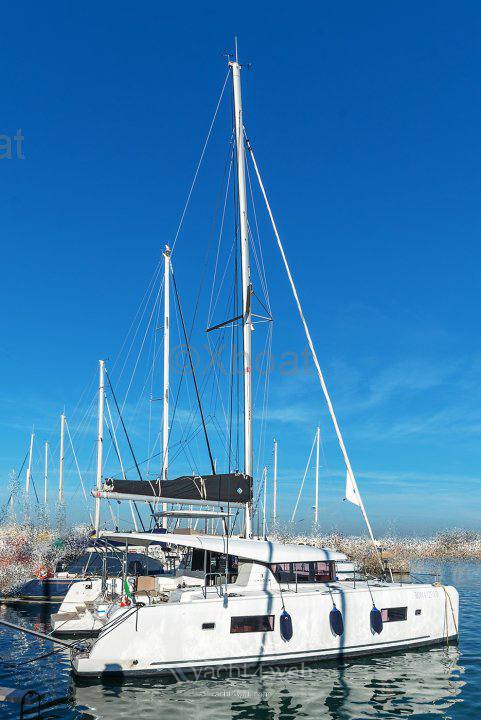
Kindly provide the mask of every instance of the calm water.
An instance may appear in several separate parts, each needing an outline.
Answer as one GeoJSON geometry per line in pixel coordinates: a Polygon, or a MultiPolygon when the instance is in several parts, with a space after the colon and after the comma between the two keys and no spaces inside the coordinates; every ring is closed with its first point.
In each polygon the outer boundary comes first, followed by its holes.
{"type": "MultiPolygon", "coordinates": [[[[68,657],[63,651],[33,664],[25,662],[50,650],[51,644],[0,628],[0,686],[34,688],[47,693],[53,704],[41,713],[42,720],[64,718],[75,720],[99,718],[107,720],[138,719],[197,720],[262,719],[327,718],[345,719],[410,717],[481,718],[481,563],[445,563],[438,566],[442,582],[455,584],[461,593],[460,644],[456,647],[434,649],[326,665],[307,665],[303,668],[266,670],[261,677],[253,675],[232,679],[177,682],[157,680],[93,684],[77,683],[70,676],[68,657]]],[[[18,606],[0,609],[2,618],[50,631],[49,618],[55,607],[18,606]]],[[[0,704],[0,718],[19,718],[16,706],[0,704]]]]}

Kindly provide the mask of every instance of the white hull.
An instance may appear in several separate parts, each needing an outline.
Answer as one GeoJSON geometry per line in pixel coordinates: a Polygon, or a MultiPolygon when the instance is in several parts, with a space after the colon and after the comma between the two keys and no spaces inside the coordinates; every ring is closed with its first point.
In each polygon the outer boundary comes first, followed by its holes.
{"type": "MultiPolygon", "coordinates": [[[[76,676],[101,679],[106,676],[153,677],[174,677],[182,679],[183,676],[206,677],[216,677],[223,673],[231,673],[233,669],[242,671],[257,668],[262,665],[266,667],[286,665],[300,665],[304,663],[325,662],[357,657],[378,655],[441,645],[447,641],[445,637],[422,640],[408,639],[401,642],[374,643],[357,648],[331,649],[319,649],[310,653],[303,651],[296,653],[277,653],[270,656],[250,656],[231,659],[212,659],[205,663],[192,662],[185,664],[179,661],[168,667],[153,668],[149,667],[129,667],[114,663],[102,671],[86,668],[84,664],[72,660],[72,670],[76,676]]],[[[457,635],[451,635],[448,640],[450,644],[457,643],[457,635]]]]}
{"type": "Polygon", "coordinates": [[[365,583],[337,583],[330,586],[332,597],[327,587],[299,586],[298,591],[286,591],[281,594],[277,588],[267,592],[233,584],[227,587],[231,596],[221,597],[213,587],[209,589],[205,598],[200,591],[184,591],[177,601],[130,610],[121,618],[122,612],[116,613],[89,652],[72,654],[72,666],[76,675],[98,677],[108,674],[139,675],[212,674],[220,669],[324,660],[361,655],[371,655],[444,642],[457,635],[458,609],[458,593],[453,587],[411,584],[407,585],[372,583],[369,589],[365,583]],[[269,615],[274,616],[274,631],[231,633],[231,617],[269,615]],[[373,634],[370,623],[373,600],[377,608],[407,607],[406,620],[384,623],[381,634],[373,634]],[[329,616],[334,601],[343,616],[344,631],[341,637],[334,635],[330,627],[329,616]],[[293,637],[286,642],[281,635],[279,619],[283,610],[282,599],[292,619],[293,637]],[[213,629],[201,629],[205,623],[216,625],[213,629]]]}

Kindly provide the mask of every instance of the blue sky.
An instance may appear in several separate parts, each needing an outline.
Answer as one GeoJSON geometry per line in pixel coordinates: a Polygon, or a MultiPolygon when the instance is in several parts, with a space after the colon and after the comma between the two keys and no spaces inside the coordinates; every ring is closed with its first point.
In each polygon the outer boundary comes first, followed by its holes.
{"type": "MultiPolygon", "coordinates": [[[[256,152],[362,492],[375,530],[401,533],[430,532],[450,525],[481,529],[481,341],[479,336],[480,151],[481,100],[479,90],[481,10],[477,3],[313,3],[297,8],[244,3],[240,13],[224,4],[169,6],[104,2],[94,8],[27,2],[3,12],[1,134],[11,137],[22,128],[24,158],[0,159],[2,227],[0,375],[0,493],[6,498],[9,471],[21,464],[33,424],[37,435],[35,478],[41,485],[41,442],[51,440],[54,464],[60,411],[66,409],[87,486],[93,483],[92,449],[95,439],[94,384],[98,357],[107,357],[120,398],[125,395],[131,364],[120,378],[119,350],[166,243],[172,241],[226,71],[225,54],[238,34],[242,61],[253,64],[244,75],[245,123],[256,152]]],[[[289,516],[318,422],[322,432],[321,526],[361,531],[359,511],[343,502],[343,466],[315,375],[303,366],[294,374],[272,371],[266,444],[260,463],[272,466],[271,439],[278,437],[281,516],[289,516]]],[[[228,149],[230,96],[228,89],[173,257],[187,321],[191,321],[228,149]]],[[[260,198],[255,199],[274,321],[273,352],[278,367],[283,353],[304,351],[305,343],[260,198]]],[[[148,340],[125,410],[138,456],[145,455],[149,404],[143,391],[151,348],[148,340]]],[[[67,474],[67,497],[72,518],[85,517],[71,456],[67,474]]],[[[202,292],[193,344],[202,350],[209,292],[202,292]]],[[[310,525],[313,483],[311,471],[299,514],[299,527],[310,525]]],[[[161,365],[157,365],[153,390],[160,395],[161,365]]],[[[259,328],[255,347],[264,348],[265,328],[259,328]]],[[[153,423],[159,425],[159,404],[153,404],[153,423]]],[[[172,471],[188,472],[180,457],[172,471]]],[[[200,444],[195,451],[208,470],[200,444]]]]}

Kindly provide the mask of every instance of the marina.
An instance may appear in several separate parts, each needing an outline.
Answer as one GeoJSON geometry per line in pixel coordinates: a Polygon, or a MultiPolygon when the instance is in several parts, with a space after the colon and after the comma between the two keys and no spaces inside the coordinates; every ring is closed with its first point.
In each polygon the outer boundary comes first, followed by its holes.
{"type": "MultiPolygon", "coordinates": [[[[207,9],[193,36],[188,12],[182,23],[190,51],[180,49],[177,23],[162,17],[163,45],[155,37],[161,11],[151,3],[152,18],[126,22],[121,6],[107,18],[109,31],[88,27],[82,72],[74,71],[74,48],[61,51],[67,71],[62,109],[55,98],[63,70],[51,49],[82,35],[77,29],[51,38],[39,56],[55,62],[55,75],[42,77],[56,128],[65,111],[74,138],[81,138],[89,107],[101,124],[108,117],[101,162],[70,141],[75,164],[65,165],[60,152],[52,153],[52,170],[37,138],[41,172],[35,183],[22,171],[38,172],[26,132],[0,134],[13,186],[23,186],[39,216],[22,241],[13,237],[31,222],[28,211],[7,222],[11,273],[46,247],[40,282],[19,282],[6,317],[0,448],[0,717],[45,720],[185,718],[383,720],[400,717],[475,720],[481,711],[480,641],[481,551],[479,456],[480,352],[475,339],[477,279],[468,285],[477,256],[456,274],[471,255],[464,238],[473,228],[444,198],[451,197],[473,215],[477,175],[465,180],[477,135],[460,77],[471,77],[470,66],[453,45],[446,56],[459,58],[437,84],[434,46],[423,61],[411,58],[396,29],[394,46],[380,16],[373,18],[376,34],[356,7],[336,26],[340,45],[313,29],[328,10],[319,6],[301,33],[315,39],[314,48],[294,37],[299,11],[287,21],[279,8],[270,18],[284,42],[253,43],[255,24],[238,23],[246,38],[230,33],[230,46],[213,62],[207,9]],[[151,131],[128,157],[120,158],[121,138],[143,119],[151,131]],[[366,50],[359,54],[360,87],[349,54],[360,47],[359,26],[366,28],[366,50]],[[420,128],[443,128],[444,142],[433,151],[420,128]],[[439,114],[434,94],[442,89],[450,100],[439,114]],[[40,205],[54,178],[48,217],[40,205]],[[460,115],[447,87],[455,77],[460,115]],[[12,137],[22,138],[22,153],[12,154],[12,137]],[[434,176],[449,184],[450,193],[435,189],[434,176]],[[396,153],[413,139],[412,155],[396,153]],[[409,121],[423,107],[419,127],[409,121]]],[[[423,19],[408,25],[407,35],[424,48],[423,19]]],[[[51,15],[45,28],[71,23],[51,15]]],[[[44,120],[29,99],[34,126],[44,120]]],[[[386,7],[395,28],[405,20],[386,7]]],[[[13,92],[22,108],[22,88],[13,92]]]]}
{"type": "MultiPolygon", "coordinates": [[[[437,583],[397,583],[371,527],[291,271],[243,119],[241,72],[236,39],[234,59],[228,59],[228,72],[215,112],[219,108],[228,78],[232,82],[233,118],[230,167],[238,182],[233,192],[239,231],[240,274],[234,273],[234,298],[240,302],[240,314],[207,328],[207,332],[231,328],[233,354],[236,339],[242,338],[242,389],[237,388],[237,439],[242,431],[243,444],[236,449],[236,466],[232,468],[230,446],[228,472],[218,474],[172,263],[173,248],[164,247],[162,470],[158,478],[143,480],[104,359],[99,361],[97,455],[93,521],[96,540],[126,547],[115,578],[106,549],[101,561],[102,579],[94,586],[87,566],[74,576],[67,593],[58,586],[68,579],[41,566],[36,579],[18,589],[19,597],[26,599],[39,594],[38,583],[49,600],[65,598],[53,621],[54,632],[97,636],[91,643],[71,646],[71,670],[78,677],[139,676],[183,674],[324,660],[387,652],[458,641],[459,601],[457,589],[437,583]],[[352,560],[332,549],[272,542],[267,535],[267,467],[262,473],[262,538],[254,539],[253,521],[254,507],[253,334],[255,318],[271,324],[273,318],[254,312],[255,293],[250,263],[251,242],[247,204],[247,181],[249,157],[272,226],[293,297],[346,468],[345,499],[360,509],[379,564],[375,577],[339,577],[336,566],[352,560]],[[171,418],[170,401],[170,281],[174,288],[211,473],[186,475],[171,479],[169,468],[171,418]],[[204,551],[195,584],[175,575],[166,584],[162,564],[155,570],[144,566],[140,554],[129,560],[129,545],[145,545],[147,549],[159,543],[163,549],[180,548],[194,557],[195,551],[204,551]],[[185,518],[181,507],[176,515],[173,506],[188,503],[192,512],[204,507],[206,530],[210,507],[223,521],[218,535],[167,533],[168,517],[185,518]],[[101,502],[112,501],[129,503],[136,532],[128,533],[101,531],[101,502]],[[108,386],[140,478],[127,480],[109,405],[108,386]],[[120,465],[122,478],[104,477],[104,427],[108,428],[120,465]],[[146,533],[138,503],[151,510],[151,530],[146,533]],[[213,556],[224,557],[224,570],[212,566],[213,556]],[[231,510],[240,511],[239,528],[235,534],[235,519],[231,521],[231,510]],[[145,532],[138,532],[137,516],[145,532]]],[[[315,523],[318,519],[318,485],[320,432],[317,428],[308,463],[316,445],[315,523]]],[[[62,500],[65,413],[61,417],[59,496],[62,500]]],[[[31,433],[25,491],[29,495],[34,437],[31,433]]],[[[293,523],[305,479],[305,472],[291,519],[293,523]]],[[[264,285],[265,306],[268,313],[269,298],[264,285]]],[[[230,442],[235,427],[231,419],[230,442]]],[[[231,376],[231,402],[234,388],[231,376]]]]}

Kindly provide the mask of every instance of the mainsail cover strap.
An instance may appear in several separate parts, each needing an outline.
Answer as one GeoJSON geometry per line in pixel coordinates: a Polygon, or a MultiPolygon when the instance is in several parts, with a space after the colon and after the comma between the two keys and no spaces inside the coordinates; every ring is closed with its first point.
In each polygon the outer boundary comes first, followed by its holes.
{"type": "Polygon", "coordinates": [[[197,500],[205,500],[209,502],[224,502],[247,503],[252,501],[253,495],[253,484],[252,477],[239,473],[220,474],[197,476],[183,476],[170,480],[158,479],[154,481],[128,480],[110,478],[106,480],[103,488],[104,492],[129,495],[139,495],[154,500],[165,498],[175,498],[180,501],[197,500]]]}

